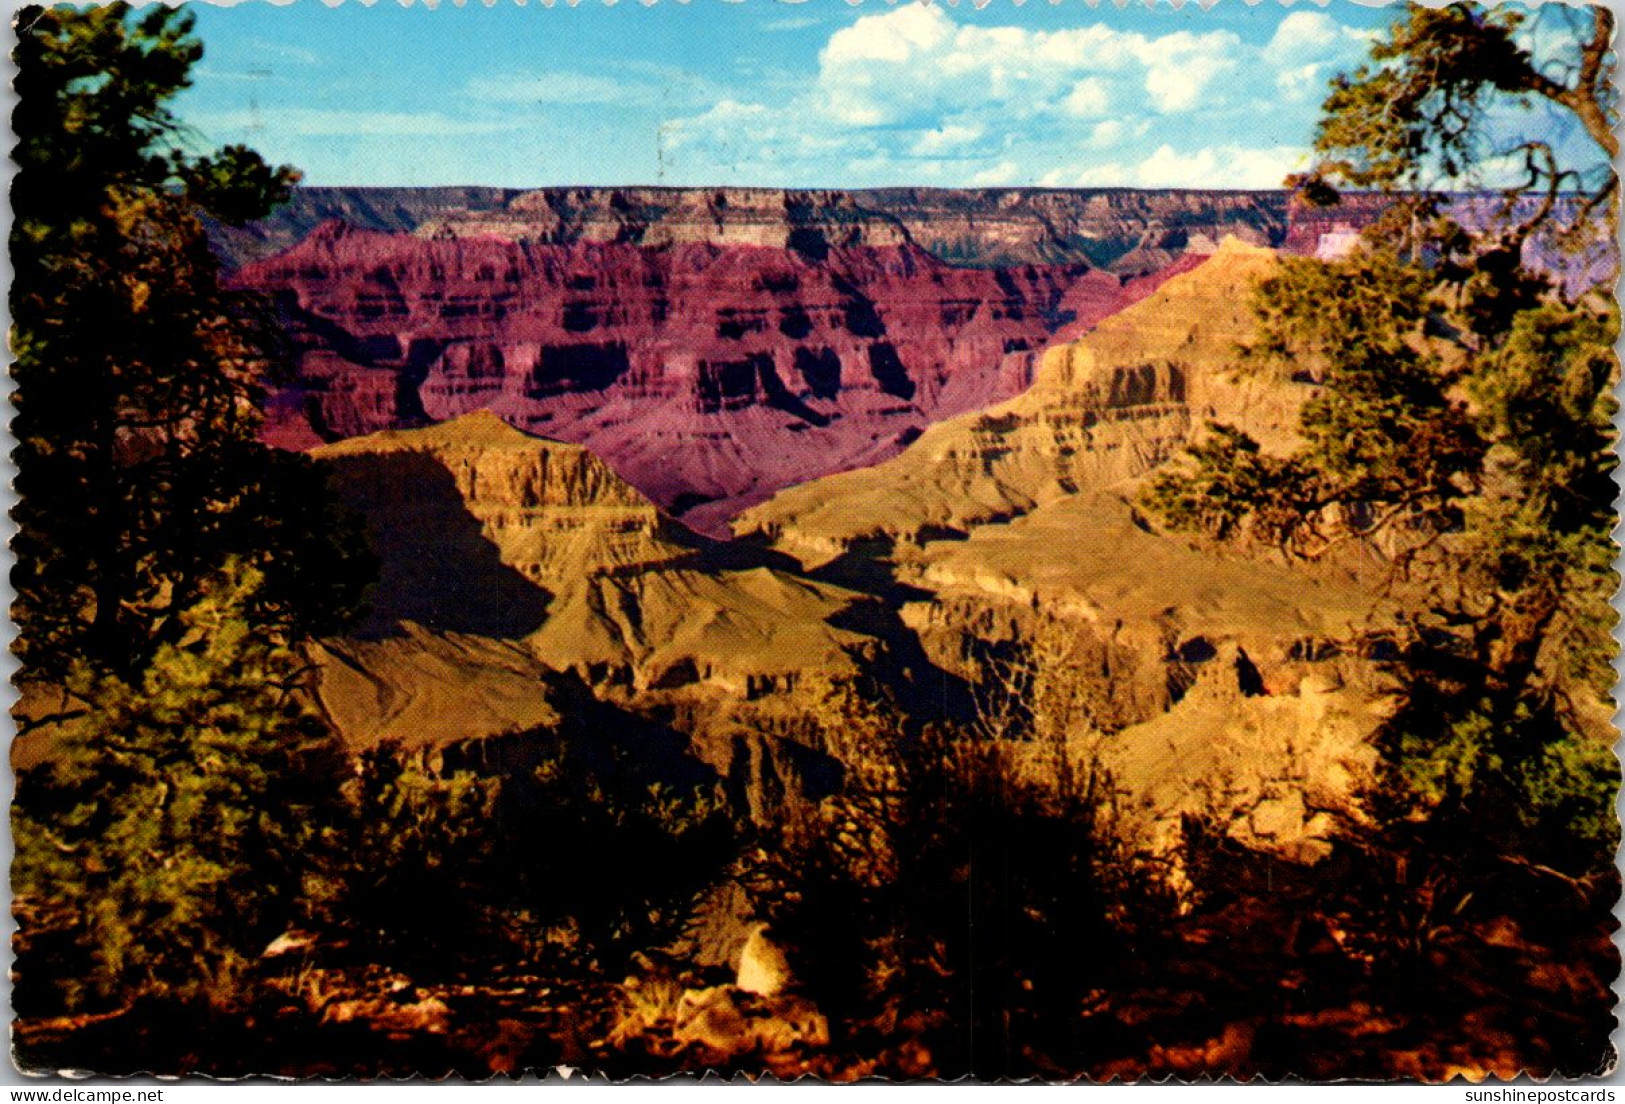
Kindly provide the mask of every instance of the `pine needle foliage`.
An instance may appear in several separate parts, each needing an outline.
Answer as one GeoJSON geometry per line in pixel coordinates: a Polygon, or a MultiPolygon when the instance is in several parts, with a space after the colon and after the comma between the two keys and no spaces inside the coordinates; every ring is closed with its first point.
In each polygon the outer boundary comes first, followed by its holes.
{"type": "MultiPolygon", "coordinates": [[[[49,764],[22,778],[13,824],[16,849],[12,885],[20,910],[69,940],[55,963],[24,955],[20,963],[21,984],[54,980],[66,1008],[122,1006],[144,996],[231,1004],[244,967],[292,916],[303,885],[305,854],[337,783],[336,758],[324,727],[297,690],[302,660],[287,644],[269,637],[252,621],[254,591],[264,583],[257,570],[233,563],[209,582],[196,602],[178,615],[184,629],[176,643],[163,645],[137,679],[126,680],[81,663],[68,678],[74,692],[98,708],[63,735],[49,764]]],[[[42,932],[24,932],[36,944],[42,932]]]]}
{"type": "Polygon", "coordinates": [[[1382,733],[1389,775],[1376,801],[1396,827],[1395,846],[1466,872],[1532,863],[1560,878],[1607,880],[1617,828],[1612,809],[1619,778],[1602,715],[1611,685],[1614,493],[1618,310],[1600,294],[1566,291],[1529,260],[1539,235],[1612,235],[1615,179],[1602,162],[1618,148],[1606,125],[1612,15],[1601,7],[1567,15],[1566,69],[1522,45],[1518,12],[1459,2],[1438,11],[1411,6],[1372,50],[1371,64],[1332,82],[1317,141],[1321,164],[1297,184],[1306,200],[1337,202],[1335,184],[1391,190],[1394,207],[1342,261],[1289,258],[1254,290],[1258,335],[1242,353],[1243,365],[1282,365],[1317,389],[1300,414],[1298,448],[1272,455],[1235,427],[1217,426],[1177,464],[1149,480],[1141,503],[1168,526],[1215,542],[1255,542],[1294,562],[1350,557],[1387,565],[1390,590],[1403,601],[1398,707],[1382,733]],[[1552,148],[1508,133],[1507,97],[1542,98],[1595,141],[1595,161],[1563,167],[1552,148]],[[1531,169],[1496,201],[1427,191],[1429,183],[1472,181],[1513,143],[1531,169]]]}
{"type": "Polygon", "coordinates": [[[119,2],[85,9],[30,7],[18,13],[16,134],[11,250],[17,492],[13,614],[25,678],[59,679],[81,659],[127,680],[183,630],[180,618],[230,556],[259,569],[264,581],[252,597],[256,621],[319,632],[342,624],[358,603],[368,570],[357,530],[338,516],[309,460],[264,447],[256,439],[263,380],[273,366],[276,342],[265,314],[251,297],[224,287],[199,216],[237,222],[261,216],[285,198],[297,174],[239,146],[195,157],[167,103],[185,87],[202,50],[188,13],[159,7],[140,14],[119,2]]]}
{"type": "Polygon", "coordinates": [[[198,157],[169,106],[203,53],[188,12],[120,4],[26,8],[17,13],[14,215],[11,243],[17,492],[13,615],[24,697],[64,701],[59,711],[18,710],[19,729],[51,744],[44,764],[20,779],[14,815],[20,985],[34,1008],[122,1007],[146,997],[232,1004],[245,965],[290,916],[303,879],[305,846],[336,786],[329,734],[300,696],[302,638],[343,626],[357,609],[370,568],[357,524],[340,513],[310,461],[258,442],[263,381],[275,363],[276,341],[257,302],[225,286],[203,230],[203,215],[234,223],[264,215],[285,197],[297,174],[239,146],[198,157]]]}

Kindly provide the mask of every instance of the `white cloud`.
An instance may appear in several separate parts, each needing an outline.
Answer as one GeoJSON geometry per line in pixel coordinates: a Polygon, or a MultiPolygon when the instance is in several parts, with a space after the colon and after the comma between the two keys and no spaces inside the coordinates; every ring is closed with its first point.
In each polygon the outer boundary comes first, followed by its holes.
{"type": "Polygon", "coordinates": [[[1300,152],[1273,145],[1277,135],[1309,137],[1314,120],[1306,97],[1331,70],[1359,58],[1354,34],[1321,12],[1291,13],[1269,46],[1250,45],[1230,30],[1173,30],[1160,34],[1121,30],[1105,22],[1053,31],[959,23],[942,4],[911,4],[867,14],[829,36],[812,79],[782,93],[718,99],[709,110],[669,121],[667,130],[684,156],[667,164],[674,177],[700,176],[705,165],[721,165],[756,182],[845,179],[874,185],[926,178],[925,165],[946,165],[932,177],[993,185],[1024,179],[1085,186],[1192,184],[1275,188],[1300,152]],[[1260,93],[1278,83],[1299,98],[1279,97],[1282,112],[1258,108],[1260,93]],[[1087,165],[1067,163],[1084,150],[1099,151],[1111,160],[1087,165]]]}
{"type": "Polygon", "coordinates": [[[1136,162],[1119,159],[1051,170],[1039,179],[1044,186],[1105,187],[1109,186],[1156,187],[1208,187],[1249,189],[1270,189],[1279,187],[1286,174],[1303,166],[1308,151],[1295,147],[1246,147],[1231,145],[1205,147],[1188,152],[1177,151],[1172,145],[1164,143],[1148,156],[1136,162]]]}
{"type": "Polygon", "coordinates": [[[921,4],[910,4],[885,14],[866,16],[833,34],[820,57],[825,66],[837,66],[870,61],[903,63],[920,54],[934,52],[953,34],[953,24],[939,9],[921,4]]]}
{"type": "Polygon", "coordinates": [[[1313,62],[1305,65],[1282,69],[1276,76],[1276,86],[1283,95],[1294,100],[1305,99],[1319,92],[1324,91],[1329,79],[1331,67],[1327,63],[1313,62]]]}
{"type": "Polygon", "coordinates": [[[986,131],[979,125],[947,124],[940,128],[925,132],[910,148],[911,153],[922,156],[941,153],[958,149],[981,138],[986,131]]]}
{"type": "Polygon", "coordinates": [[[941,6],[914,4],[866,17],[832,35],[823,52],[810,101],[841,122],[854,125],[895,125],[924,117],[974,109],[1016,120],[1064,115],[1098,119],[1116,103],[1138,101],[1142,89],[1163,112],[1184,112],[1196,106],[1216,77],[1230,69],[1242,41],[1230,31],[1178,32],[1152,37],[1099,24],[1057,31],[1034,31],[1018,26],[958,25],[941,6]]]}
{"type": "Polygon", "coordinates": [[[1152,129],[1149,119],[1131,123],[1118,119],[1108,119],[1095,124],[1089,131],[1086,141],[1091,148],[1100,149],[1109,149],[1143,137],[1152,129]]]}
{"type": "Polygon", "coordinates": [[[1088,187],[1131,186],[1135,184],[1133,167],[1118,161],[1109,161],[1081,168],[1055,169],[1046,174],[1040,181],[1046,186],[1057,187],[1088,187]]]}
{"type": "Polygon", "coordinates": [[[1091,77],[1078,82],[1064,100],[1064,108],[1069,114],[1083,118],[1100,118],[1108,112],[1110,105],[1110,96],[1104,83],[1099,78],[1091,77]]]}
{"type": "Polygon", "coordinates": [[[1348,62],[1351,47],[1362,46],[1371,39],[1373,31],[1342,26],[1324,12],[1297,11],[1284,18],[1260,55],[1264,63],[1276,69],[1275,85],[1285,95],[1294,99],[1304,99],[1322,92],[1332,72],[1348,62]]]}
{"type": "Polygon", "coordinates": [[[1234,67],[1242,45],[1239,37],[1229,32],[1212,32],[1200,35],[1177,32],[1149,42],[1140,48],[1140,56],[1148,68],[1145,87],[1159,111],[1166,113],[1187,112],[1201,103],[1205,92],[1216,77],[1234,67]]]}
{"type": "Polygon", "coordinates": [[[1135,168],[1136,183],[1149,187],[1190,186],[1194,180],[1212,186],[1267,189],[1280,187],[1285,176],[1306,161],[1306,150],[1293,147],[1244,148],[1233,146],[1206,147],[1184,155],[1165,143],[1135,168]]]}
{"type": "Polygon", "coordinates": [[[1263,52],[1264,59],[1278,63],[1287,62],[1298,58],[1323,56],[1341,40],[1343,28],[1324,12],[1298,11],[1285,16],[1263,52]]]}
{"type": "Polygon", "coordinates": [[[996,186],[1013,183],[1017,178],[1021,169],[1015,161],[1005,160],[996,165],[981,171],[972,176],[971,181],[972,186],[996,186]]]}
{"type": "Polygon", "coordinates": [[[687,120],[675,120],[667,123],[662,129],[668,152],[676,150],[685,145],[727,135],[738,135],[745,126],[745,133],[763,124],[769,124],[764,129],[770,132],[774,129],[770,124],[775,120],[775,113],[766,106],[758,104],[744,104],[731,99],[723,99],[703,114],[687,120]]]}

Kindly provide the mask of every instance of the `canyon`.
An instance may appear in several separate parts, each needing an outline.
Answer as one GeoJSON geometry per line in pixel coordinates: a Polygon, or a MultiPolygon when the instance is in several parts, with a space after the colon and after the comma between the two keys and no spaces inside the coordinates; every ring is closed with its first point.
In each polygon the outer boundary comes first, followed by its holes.
{"type": "Polygon", "coordinates": [[[1292,209],[1283,193],[999,192],[592,189],[521,192],[302,189],[277,221],[216,239],[227,259],[244,260],[234,280],[273,299],[294,346],[296,366],[270,401],[267,439],[292,449],[489,409],[517,428],[586,446],[655,503],[699,531],[721,537],[732,517],[788,485],[885,461],[938,421],[1015,396],[1032,382],[1039,348],[1080,335],[1211,254],[1224,235],[1309,252],[1372,215],[1370,203],[1329,214],[1292,209]],[[256,250],[293,239],[290,247],[255,260],[256,250]]]}
{"type": "Polygon", "coordinates": [[[834,789],[865,756],[848,745],[851,701],[900,710],[915,726],[949,718],[1007,738],[1022,771],[1048,771],[1049,734],[1112,778],[1134,836],[1171,857],[1189,816],[1209,818],[1247,848],[1313,863],[1375,769],[1371,737],[1391,708],[1392,597],[1359,552],[1314,566],[1194,547],[1153,527],[1134,504],[1142,480],[1222,421],[1274,451],[1290,450],[1312,378],[1238,368],[1239,348],[1253,337],[1251,290],[1289,254],[1341,255],[1379,209],[1361,198],[1329,211],[1294,207],[1283,193],[586,189],[369,193],[310,189],[259,235],[216,242],[239,266],[233,280],[273,301],[295,351],[292,372],[269,398],[266,438],[329,464],[339,496],[364,516],[383,567],[368,626],[314,648],[322,712],[354,748],[388,740],[453,749],[559,730],[587,708],[615,709],[604,731],[649,731],[728,783],[746,816],[766,824],[834,789]]]}
{"type": "MultiPolygon", "coordinates": [[[[734,785],[751,817],[766,820],[830,787],[852,763],[838,701],[880,684],[919,721],[948,712],[998,724],[984,691],[1017,668],[1031,702],[1057,701],[1066,743],[1109,769],[1143,839],[1171,852],[1187,814],[1219,815],[1247,845],[1310,862],[1324,850],[1323,835],[1373,767],[1369,736],[1383,716],[1388,689],[1378,671],[1385,601],[1357,570],[1296,567],[1195,549],[1148,526],[1132,505],[1137,482],[1218,419],[1241,426],[1272,448],[1289,445],[1309,382],[1235,371],[1235,346],[1250,333],[1246,289],[1276,265],[1276,252],[1231,238],[1202,258],[1190,258],[1147,296],[1038,356],[1032,385],[1013,399],[942,420],[885,462],[789,488],[738,516],[730,542],[699,534],[671,516],[586,447],[524,433],[487,408],[419,428],[383,429],[312,449],[331,468],[340,498],[363,515],[383,565],[370,623],[351,637],[317,645],[318,699],[331,724],[356,748],[387,740],[455,747],[559,728],[570,701],[595,700],[659,724],[689,755],[734,785]]],[[[1043,747],[1017,741],[1017,759],[1035,758],[1043,747]]]]}

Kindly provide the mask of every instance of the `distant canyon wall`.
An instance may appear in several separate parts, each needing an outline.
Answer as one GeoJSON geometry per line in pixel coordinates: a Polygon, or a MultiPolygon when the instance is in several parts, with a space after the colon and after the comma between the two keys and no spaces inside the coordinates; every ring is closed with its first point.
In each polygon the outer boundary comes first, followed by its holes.
{"type": "Polygon", "coordinates": [[[1186,251],[1231,234],[1253,244],[1312,252],[1320,234],[1369,221],[1383,204],[1377,197],[1350,196],[1339,208],[1319,212],[1294,205],[1286,191],[979,189],[895,188],[851,191],[750,188],[689,189],[660,187],[508,189],[473,187],[413,188],[309,187],[296,189],[290,201],[269,218],[246,228],[212,227],[217,247],[231,268],[240,267],[295,245],[322,223],[337,219],[359,229],[430,236],[493,236],[544,243],[609,242],[655,246],[677,242],[798,246],[813,252],[832,246],[913,244],[947,263],[985,267],[1018,264],[1081,264],[1140,274],[1186,251]]]}
{"type": "Polygon", "coordinates": [[[803,192],[763,189],[554,189],[525,192],[463,189],[305,189],[273,220],[216,240],[226,254],[242,261],[296,237],[287,247],[243,264],[233,278],[275,300],[296,352],[295,374],[270,401],[268,437],[293,449],[488,409],[528,432],[585,445],[653,501],[702,531],[723,535],[730,518],[788,485],[886,460],[940,420],[1010,398],[1030,385],[1039,350],[1079,335],[1206,257],[1227,237],[1306,252],[1338,240],[1371,211],[1294,212],[1285,193],[887,190],[803,192]]]}

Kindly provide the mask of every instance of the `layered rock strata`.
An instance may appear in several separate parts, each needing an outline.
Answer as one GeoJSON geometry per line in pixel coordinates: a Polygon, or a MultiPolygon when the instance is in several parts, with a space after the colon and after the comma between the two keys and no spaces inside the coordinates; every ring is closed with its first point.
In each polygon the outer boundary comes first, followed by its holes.
{"type": "Polygon", "coordinates": [[[1309,385],[1237,373],[1238,346],[1252,335],[1251,286],[1276,265],[1274,252],[1230,239],[1196,268],[1176,275],[1149,297],[1106,319],[1078,341],[1045,349],[1032,388],[1009,401],[936,424],[895,459],[791,488],[738,517],[733,528],[741,535],[764,540],[816,567],[862,544],[915,544],[1028,513],[1043,504],[1138,476],[1172,456],[1210,419],[1242,425],[1269,444],[1289,441],[1298,408],[1311,391],[1309,385]]]}
{"type": "Polygon", "coordinates": [[[854,579],[884,573],[913,596],[902,612],[935,663],[972,681],[1022,685],[1038,711],[1058,696],[1067,704],[1057,725],[1074,749],[1110,775],[1127,815],[1160,849],[1174,849],[1185,817],[1197,815],[1253,845],[1306,861],[1319,855],[1336,816],[1358,815],[1356,793],[1375,761],[1368,740],[1389,707],[1379,663],[1391,608],[1353,574],[1313,571],[1188,546],[1156,531],[1131,505],[1138,480],[1182,449],[1211,419],[1239,425],[1273,449],[1291,445],[1299,409],[1314,387],[1282,375],[1238,371],[1238,346],[1252,335],[1249,288],[1277,264],[1275,253],[1230,239],[1202,263],[1074,342],[1045,350],[1033,388],[1007,403],[938,424],[890,462],[786,490],[737,520],[739,533],[798,557],[807,570],[854,579]]]}
{"type": "Polygon", "coordinates": [[[541,244],[484,238],[453,241],[364,232],[331,222],[290,251],[242,270],[237,282],[274,296],[299,352],[296,376],[270,403],[268,437],[295,448],[489,409],[519,428],[587,445],[639,491],[700,529],[717,532],[738,509],[796,481],[884,460],[935,421],[1017,393],[1030,383],[1036,351],[1059,326],[1088,327],[1156,286],[1075,265],[977,269],[951,268],[910,243],[842,248],[812,256],[795,247],[675,242],[659,249],[627,244],[541,244]]]}
{"type": "MultiPolygon", "coordinates": [[[[530,437],[483,411],[428,428],[385,432],[318,448],[313,454],[331,468],[338,496],[362,514],[382,565],[369,626],[352,638],[325,642],[314,649],[319,703],[336,730],[354,747],[391,739],[412,746],[477,742],[556,726],[561,714],[581,712],[558,704],[570,686],[584,686],[621,709],[683,715],[690,748],[740,795],[741,807],[763,817],[804,791],[825,792],[840,775],[814,728],[793,732],[761,722],[777,715],[808,715],[832,685],[852,680],[884,658],[888,642],[860,626],[877,617],[874,601],[839,587],[806,579],[698,536],[670,519],[580,446],[530,437]]],[[[625,730],[631,712],[611,724],[625,730]]]]}
{"type": "Polygon", "coordinates": [[[1320,234],[1343,224],[1364,225],[1382,209],[1382,200],[1355,195],[1329,211],[1305,208],[1284,191],[1093,189],[935,189],[803,190],[764,188],[565,187],[528,190],[485,188],[357,188],[305,187],[269,218],[245,228],[210,227],[218,250],[234,268],[293,246],[324,221],[339,219],[361,229],[467,238],[486,236],[551,244],[587,242],[660,245],[683,241],[815,249],[912,243],[948,263],[981,266],[1078,263],[1137,273],[1232,234],[1259,243],[1313,253],[1320,234]]]}

